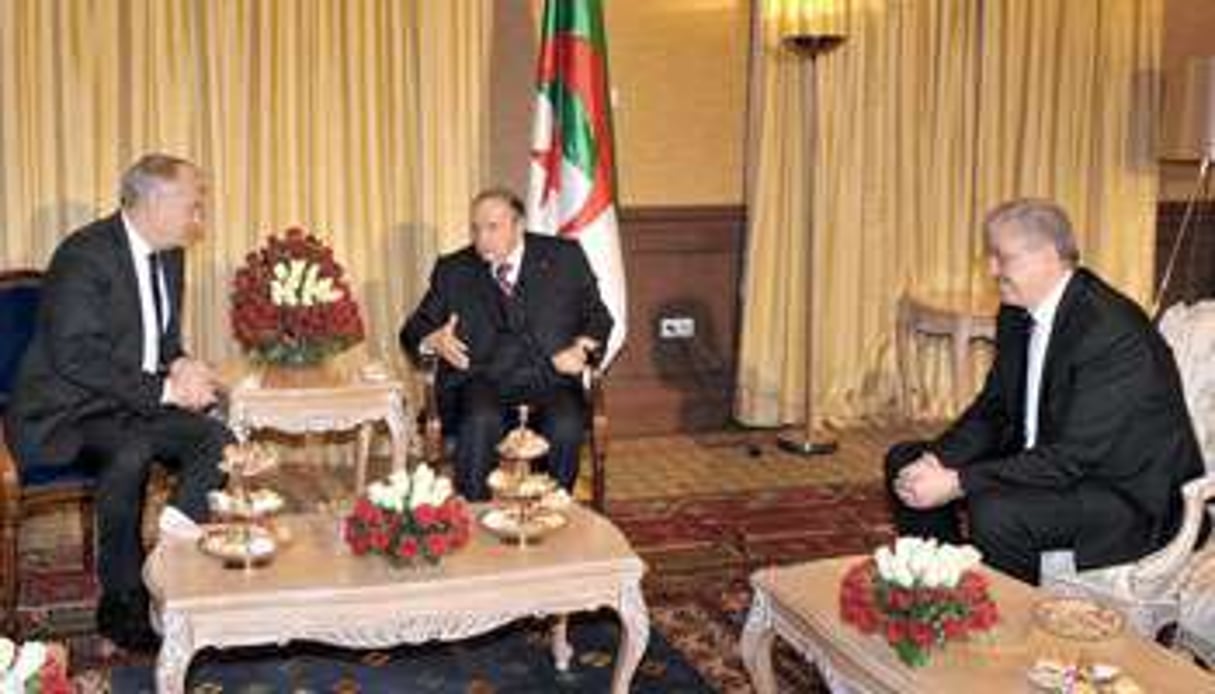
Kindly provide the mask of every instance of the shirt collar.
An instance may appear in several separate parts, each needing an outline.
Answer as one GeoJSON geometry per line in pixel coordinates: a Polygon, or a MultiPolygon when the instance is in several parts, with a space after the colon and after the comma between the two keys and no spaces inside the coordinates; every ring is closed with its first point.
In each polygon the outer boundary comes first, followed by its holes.
{"type": "Polygon", "coordinates": [[[521,266],[522,258],[524,254],[525,243],[523,239],[520,239],[520,241],[516,248],[505,258],[503,262],[511,267],[512,272],[516,272],[521,266]]]}
{"type": "Polygon", "coordinates": [[[128,241],[134,254],[141,257],[146,257],[155,252],[155,250],[146,240],[136,228],[123,210],[121,217],[128,241]]]}
{"type": "Polygon", "coordinates": [[[1038,305],[1029,310],[1030,314],[1034,321],[1035,325],[1048,326],[1052,324],[1062,298],[1065,289],[1074,274],[1074,270],[1068,270],[1051,291],[1038,305]]]}

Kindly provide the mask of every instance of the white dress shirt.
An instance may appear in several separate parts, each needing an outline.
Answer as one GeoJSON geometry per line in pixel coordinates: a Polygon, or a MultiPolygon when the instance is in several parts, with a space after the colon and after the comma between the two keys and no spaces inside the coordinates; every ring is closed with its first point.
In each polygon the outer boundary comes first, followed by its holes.
{"type": "Polygon", "coordinates": [[[163,264],[157,279],[160,286],[162,326],[160,330],[155,330],[157,312],[154,303],[154,297],[149,280],[149,255],[155,251],[135,228],[124,212],[122,218],[124,228],[126,232],[137,279],[143,332],[143,346],[141,368],[145,373],[157,373],[159,361],[159,342],[158,338],[162,331],[167,329],[169,318],[169,309],[167,305],[167,292],[163,274],[163,264]]]}
{"type": "Polygon", "coordinates": [[[1041,382],[1045,358],[1056,313],[1065,289],[1074,272],[1069,270],[1042,302],[1029,310],[1033,323],[1027,353],[1026,392],[1024,428],[1026,449],[1032,448],[1036,443],[1038,431],[1041,382]]]}

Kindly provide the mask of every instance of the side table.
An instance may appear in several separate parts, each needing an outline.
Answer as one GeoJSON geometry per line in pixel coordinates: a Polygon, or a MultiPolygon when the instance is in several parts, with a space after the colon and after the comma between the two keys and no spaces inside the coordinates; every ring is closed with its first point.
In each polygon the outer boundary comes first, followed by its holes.
{"type": "Polygon", "coordinates": [[[325,379],[313,383],[279,384],[266,379],[263,371],[248,372],[229,390],[228,423],[237,438],[244,442],[253,430],[267,428],[291,434],[326,433],[358,429],[358,448],[355,467],[356,479],[355,493],[361,493],[365,487],[373,426],[378,422],[385,422],[390,433],[392,445],[392,467],[394,471],[404,469],[411,440],[409,424],[411,420],[403,383],[395,377],[367,378],[357,370],[349,375],[337,371],[325,379]]]}
{"type": "Polygon", "coordinates": [[[1013,579],[989,567],[983,567],[1001,617],[992,634],[968,641],[952,642],[932,653],[929,665],[914,669],[902,663],[880,635],[864,635],[839,617],[839,584],[846,570],[864,556],[852,556],[755,571],[751,579],[754,597],[741,640],[741,655],[758,693],[767,694],[776,691],[770,652],[774,636],[780,636],[819,670],[832,693],[863,692],[886,694],[935,694],[941,692],[1028,692],[1027,673],[1038,657],[1079,658],[1118,665],[1149,693],[1187,694],[1215,691],[1215,677],[1128,628],[1108,640],[1087,642],[1070,641],[1037,629],[1032,622],[1033,605],[1049,593],[1013,579]]]}
{"type": "Polygon", "coordinates": [[[969,388],[970,346],[973,341],[980,340],[994,343],[996,328],[997,298],[986,296],[974,299],[961,294],[947,293],[932,293],[921,295],[906,293],[899,299],[897,311],[896,349],[901,392],[901,407],[906,414],[914,413],[913,393],[922,393],[923,386],[913,363],[919,337],[948,337],[951,345],[952,395],[951,409],[964,407],[969,388]]]}

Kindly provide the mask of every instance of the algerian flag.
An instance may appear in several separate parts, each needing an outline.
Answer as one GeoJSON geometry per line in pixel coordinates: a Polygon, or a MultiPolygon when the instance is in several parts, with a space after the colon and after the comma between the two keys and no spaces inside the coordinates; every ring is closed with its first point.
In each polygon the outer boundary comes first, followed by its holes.
{"type": "Polygon", "coordinates": [[[626,289],[615,207],[615,178],[612,129],[608,95],[607,57],[600,0],[546,0],[537,69],[537,97],[534,115],[531,178],[528,199],[529,225],[532,230],[579,240],[598,279],[601,296],[616,322],[604,353],[603,366],[611,362],[626,336],[626,289]]]}

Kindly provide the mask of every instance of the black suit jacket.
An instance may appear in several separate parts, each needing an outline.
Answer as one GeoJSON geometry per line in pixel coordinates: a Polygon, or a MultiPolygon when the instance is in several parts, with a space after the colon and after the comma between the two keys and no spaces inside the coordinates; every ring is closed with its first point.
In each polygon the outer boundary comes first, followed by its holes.
{"type": "Polygon", "coordinates": [[[534,393],[575,379],[557,374],[550,363],[551,355],[569,346],[578,335],[587,335],[605,344],[613,321],[600,296],[597,281],[579,244],[565,239],[529,233],[525,235],[525,249],[513,298],[505,301],[486,264],[471,245],[439,259],[433,269],[427,293],[399,332],[402,348],[416,357],[423,338],[443,325],[452,313],[459,315],[457,334],[469,347],[470,368],[462,373],[441,361],[437,381],[441,392],[455,388],[471,377],[483,377],[500,384],[513,384],[534,393]]]}
{"type": "MultiPolygon", "coordinates": [[[[112,417],[116,426],[155,412],[159,407],[165,375],[142,372],[143,329],[135,267],[120,214],[116,213],[73,232],[56,249],[44,278],[36,331],[19,368],[6,421],[11,440],[18,442],[18,456],[34,454],[44,463],[71,464],[83,443],[75,425],[85,418],[112,417]]],[[[165,364],[182,354],[180,327],[184,253],[179,249],[160,253],[171,312],[169,325],[159,347],[165,364]]]]}
{"type": "Polygon", "coordinates": [[[1165,544],[1177,530],[1181,512],[1180,485],[1202,473],[1203,466],[1172,352],[1138,306],[1084,269],[1077,269],[1065,290],[1056,314],[1044,362],[1040,393],[1038,433],[1034,448],[1024,449],[1024,395],[1029,326],[1029,315],[1019,308],[1001,307],[997,323],[997,356],[981,392],[957,422],[931,446],[945,464],[959,470],[961,484],[969,498],[1013,488],[1073,490],[1083,518],[1075,549],[1077,565],[1082,568],[1120,563],[1141,557],[1165,544]],[[1117,529],[1107,524],[1116,502],[1133,507],[1135,518],[1117,529]]]}

